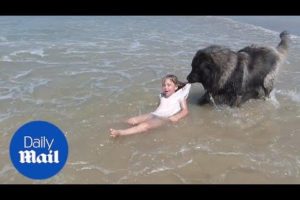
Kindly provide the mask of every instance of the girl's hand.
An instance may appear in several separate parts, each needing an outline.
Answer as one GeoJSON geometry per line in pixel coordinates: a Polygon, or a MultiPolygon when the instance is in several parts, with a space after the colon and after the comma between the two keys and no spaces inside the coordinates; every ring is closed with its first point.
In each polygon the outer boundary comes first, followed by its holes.
{"type": "Polygon", "coordinates": [[[171,122],[175,123],[179,121],[179,119],[177,117],[173,116],[172,116],[168,118],[171,122]]]}
{"type": "Polygon", "coordinates": [[[136,125],[137,123],[136,124],[136,119],[135,118],[131,118],[127,120],[127,123],[131,125],[136,125]]]}

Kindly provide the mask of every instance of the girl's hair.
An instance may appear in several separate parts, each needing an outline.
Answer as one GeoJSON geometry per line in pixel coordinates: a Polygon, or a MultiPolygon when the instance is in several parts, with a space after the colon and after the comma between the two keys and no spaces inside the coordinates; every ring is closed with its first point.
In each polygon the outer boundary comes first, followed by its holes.
{"type": "Polygon", "coordinates": [[[166,80],[167,79],[171,80],[178,88],[176,91],[180,89],[186,85],[186,83],[184,83],[178,80],[177,76],[170,74],[166,75],[164,78],[163,76],[162,82],[164,83],[166,80]]]}

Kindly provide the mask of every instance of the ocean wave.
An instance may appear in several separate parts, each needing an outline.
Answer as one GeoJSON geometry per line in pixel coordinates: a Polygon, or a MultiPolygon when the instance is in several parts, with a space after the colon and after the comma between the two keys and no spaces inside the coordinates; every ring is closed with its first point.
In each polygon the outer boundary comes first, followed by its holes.
{"type": "Polygon", "coordinates": [[[32,72],[32,69],[25,71],[18,72],[20,73],[18,74],[11,79],[18,79],[22,77],[24,77],[28,75],[32,72]]]}
{"type": "Polygon", "coordinates": [[[11,62],[13,61],[10,56],[2,56],[0,59],[0,61],[11,62]]]}
{"type": "Polygon", "coordinates": [[[300,94],[296,89],[294,90],[275,90],[275,93],[288,97],[289,99],[297,103],[299,103],[300,101],[300,94]]]}
{"type": "Polygon", "coordinates": [[[136,39],[135,41],[131,43],[129,47],[129,51],[136,50],[140,49],[143,45],[138,41],[136,39]]]}
{"type": "Polygon", "coordinates": [[[106,169],[102,167],[95,165],[90,165],[82,167],[78,169],[77,170],[77,171],[90,170],[95,170],[99,171],[104,174],[107,175],[113,173],[113,171],[111,170],[106,169]]]}
{"type": "Polygon", "coordinates": [[[271,30],[263,27],[261,26],[251,24],[244,22],[240,22],[230,18],[224,17],[220,17],[223,18],[225,21],[233,23],[234,25],[238,25],[248,28],[246,29],[251,29],[253,32],[253,30],[264,31],[266,33],[271,34],[275,36],[276,35],[277,37],[278,33],[279,32],[271,30]]]}
{"type": "Polygon", "coordinates": [[[265,174],[268,174],[274,176],[279,176],[284,177],[288,176],[293,177],[298,177],[300,176],[300,172],[297,166],[297,162],[299,161],[299,157],[297,156],[289,156],[281,154],[277,151],[271,152],[273,151],[269,152],[259,153],[250,153],[246,154],[246,156],[249,160],[252,163],[246,165],[242,164],[241,167],[247,168],[251,168],[253,170],[257,171],[261,171],[265,174]]]}
{"type": "MultiPolygon", "coordinates": [[[[11,114],[9,113],[0,113],[0,122],[1,122],[11,117],[11,114]]],[[[1,101],[1,97],[0,99],[1,101]]]]}
{"type": "Polygon", "coordinates": [[[73,76],[86,73],[98,73],[102,72],[101,70],[97,69],[81,69],[77,71],[66,71],[58,75],[70,76],[73,76]]]}
{"type": "Polygon", "coordinates": [[[2,36],[0,36],[0,42],[4,42],[8,41],[6,37],[2,36]]]}
{"type": "Polygon", "coordinates": [[[45,56],[44,51],[44,49],[42,48],[38,48],[40,49],[33,49],[21,50],[15,51],[9,54],[12,56],[17,56],[19,54],[26,54],[37,55],[41,57],[44,57],[45,56]]]}
{"type": "MultiPolygon", "coordinates": [[[[17,85],[11,86],[4,86],[0,88],[0,100],[11,99],[22,99],[27,95],[32,95],[36,88],[47,85],[50,81],[51,80],[45,79],[40,79],[34,78],[36,79],[33,79],[29,82],[24,81],[22,82],[15,82],[13,83],[17,85]]],[[[23,76],[27,74],[25,73],[23,73],[23,76]]],[[[30,72],[27,71],[28,75],[30,72]]]]}

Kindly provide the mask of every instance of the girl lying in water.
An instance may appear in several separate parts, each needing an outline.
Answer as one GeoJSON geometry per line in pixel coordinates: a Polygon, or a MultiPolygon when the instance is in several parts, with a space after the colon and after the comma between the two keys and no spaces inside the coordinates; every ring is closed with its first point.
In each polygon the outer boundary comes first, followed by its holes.
{"type": "Polygon", "coordinates": [[[112,137],[115,137],[123,135],[128,135],[145,132],[151,129],[156,128],[168,122],[176,122],[188,115],[187,98],[192,84],[179,82],[178,79],[175,75],[166,75],[162,80],[162,92],[160,95],[160,103],[157,109],[153,112],[146,114],[130,118],[126,121],[131,125],[133,125],[133,127],[126,129],[118,130],[110,128],[110,133],[112,137]]]}

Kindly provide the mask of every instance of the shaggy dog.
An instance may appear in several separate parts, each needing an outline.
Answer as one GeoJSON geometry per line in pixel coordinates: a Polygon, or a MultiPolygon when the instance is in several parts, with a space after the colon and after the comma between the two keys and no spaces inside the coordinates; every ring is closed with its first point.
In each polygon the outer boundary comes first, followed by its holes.
{"type": "Polygon", "coordinates": [[[288,47],[290,40],[289,34],[285,31],[280,34],[281,41],[276,48],[252,45],[235,52],[226,47],[213,45],[198,51],[192,61],[192,70],[187,77],[188,82],[191,83],[200,82],[206,91],[200,100],[200,104],[208,103],[217,104],[226,104],[232,106],[238,106],[252,98],[264,98],[269,96],[273,88],[274,81],[280,65],[285,59],[287,55],[288,47]]]}

